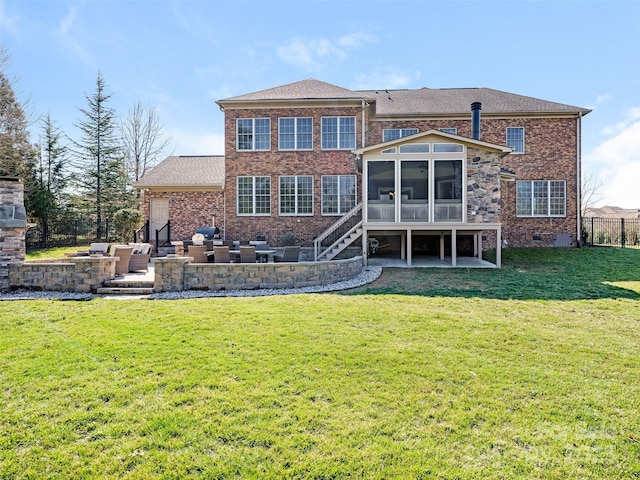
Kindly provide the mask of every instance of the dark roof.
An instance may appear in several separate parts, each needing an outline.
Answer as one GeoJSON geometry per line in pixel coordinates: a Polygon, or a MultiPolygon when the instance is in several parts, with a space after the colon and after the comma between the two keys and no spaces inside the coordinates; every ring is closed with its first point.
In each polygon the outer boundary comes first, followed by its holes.
{"type": "Polygon", "coordinates": [[[375,107],[377,116],[412,115],[460,115],[469,116],[472,102],[478,102],[482,104],[482,114],[559,114],[563,113],[574,114],[578,113],[587,114],[590,110],[583,108],[487,88],[464,88],[438,89],[423,88],[412,90],[382,90],[364,91],[363,94],[377,99],[375,107]]]}
{"type": "Polygon", "coordinates": [[[235,102],[287,101],[298,100],[329,100],[333,99],[346,100],[370,100],[370,97],[360,92],[353,91],[314,79],[307,79],[305,80],[296,82],[256,92],[220,100],[216,103],[221,104],[235,102]]]}
{"type": "Polygon", "coordinates": [[[149,171],[133,185],[137,188],[166,187],[223,187],[225,179],[225,156],[169,156],[149,171]]]}

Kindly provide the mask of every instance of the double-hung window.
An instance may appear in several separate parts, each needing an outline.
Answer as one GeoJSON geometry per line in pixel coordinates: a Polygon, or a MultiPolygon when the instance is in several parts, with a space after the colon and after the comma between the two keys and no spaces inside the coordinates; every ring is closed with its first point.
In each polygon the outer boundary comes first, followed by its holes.
{"type": "Polygon", "coordinates": [[[280,200],[280,215],[313,215],[313,176],[282,176],[279,178],[280,200]]]}
{"type": "Polygon", "coordinates": [[[525,149],[524,127],[507,127],[506,132],[506,145],[512,148],[512,153],[524,153],[525,149]]]}
{"type": "Polygon", "coordinates": [[[266,151],[270,150],[270,118],[244,118],[242,119],[237,119],[237,141],[236,143],[238,151],[266,151]]]}
{"type": "Polygon", "coordinates": [[[355,149],[356,143],[356,121],[355,117],[323,117],[321,120],[321,145],[323,150],[351,150],[355,149]]]}
{"type": "Polygon", "coordinates": [[[322,215],[343,215],[356,206],[356,177],[353,175],[327,175],[322,177],[322,215]]]}
{"type": "Polygon", "coordinates": [[[238,215],[270,215],[271,211],[271,188],[269,176],[259,176],[253,177],[250,176],[246,177],[237,177],[237,211],[238,215]]]}
{"type": "Polygon", "coordinates": [[[279,118],[279,150],[312,150],[313,146],[312,135],[312,117],[305,117],[303,118],[279,118]]]}
{"type": "Polygon", "coordinates": [[[566,214],[566,186],[565,181],[559,180],[536,180],[532,181],[517,181],[516,203],[517,215],[521,217],[564,217],[566,214]]]}
{"type": "Polygon", "coordinates": [[[418,133],[418,129],[414,128],[407,129],[383,129],[383,142],[385,142],[393,140],[418,133]]]}

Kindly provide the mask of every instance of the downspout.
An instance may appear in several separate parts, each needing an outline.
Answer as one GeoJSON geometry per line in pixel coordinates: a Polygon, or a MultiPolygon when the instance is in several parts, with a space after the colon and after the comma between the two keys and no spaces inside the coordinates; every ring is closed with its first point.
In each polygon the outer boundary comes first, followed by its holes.
{"type": "Polygon", "coordinates": [[[581,235],[582,230],[581,225],[582,220],[581,215],[582,200],[581,196],[582,192],[581,185],[582,180],[581,165],[581,122],[582,112],[578,112],[576,131],[577,137],[577,160],[576,158],[577,174],[576,190],[577,198],[577,207],[576,205],[577,213],[577,240],[576,245],[579,246],[582,240],[581,235]]]}
{"type": "Polygon", "coordinates": [[[362,114],[361,141],[361,148],[365,148],[365,124],[366,126],[365,117],[365,109],[367,105],[365,101],[363,99],[362,101],[362,114]]]}

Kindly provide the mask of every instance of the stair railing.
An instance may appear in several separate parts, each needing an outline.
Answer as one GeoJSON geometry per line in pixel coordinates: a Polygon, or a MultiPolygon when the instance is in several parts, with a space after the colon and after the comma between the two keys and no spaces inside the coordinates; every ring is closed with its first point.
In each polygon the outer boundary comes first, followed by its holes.
{"type": "Polygon", "coordinates": [[[343,216],[326,230],[314,239],[314,260],[317,261],[341,238],[355,227],[358,223],[362,221],[362,202],[361,202],[343,216]]]}

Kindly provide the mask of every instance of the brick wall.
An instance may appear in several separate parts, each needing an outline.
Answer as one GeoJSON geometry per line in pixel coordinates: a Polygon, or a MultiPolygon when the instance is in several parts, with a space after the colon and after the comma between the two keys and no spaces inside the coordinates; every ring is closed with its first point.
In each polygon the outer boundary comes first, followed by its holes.
{"type": "Polygon", "coordinates": [[[226,238],[236,240],[251,240],[263,234],[269,244],[282,245],[291,237],[289,243],[312,246],[313,238],[334,223],[339,218],[334,216],[322,216],[321,211],[321,175],[348,175],[356,173],[352,154],[346,150],[330,151],[321,151],[321,116],[356,116],[356,139],[359,145],[361,127],[361,107],[340,107],[339,108],[297,109],[285,108],[268,110],[268,116],[271,120],[271,152],[236,152],[236,118],[266,118],[265,110],[233,110],[229,109],[225,110],[226,162],[226,238]],[[312,175],[314,179],[314,195],[313,216],[280,216],[279,211],[279,201],[278,182],[279,175],[312,175]],[[271,176],[271,216],[237,216],[236,180],[238,176],[271,176]],[[279,117],[313,117],[313,151],[278,152],[278,121],[279,117]]]}
{"type": "Polygon", "coordinates": [[[177,240],[191,239],[198,228],[211,226],[213,217],[216,217],[216,226],[222,230],[223,226],[224,206],[224,191],[217,190],[215,191],[150,191],[145,193],[143,203],[144,215],[148,220],[151,199],[160,198],[169,199],[169,217],[171,224],[171,240],[177,240]]]}

